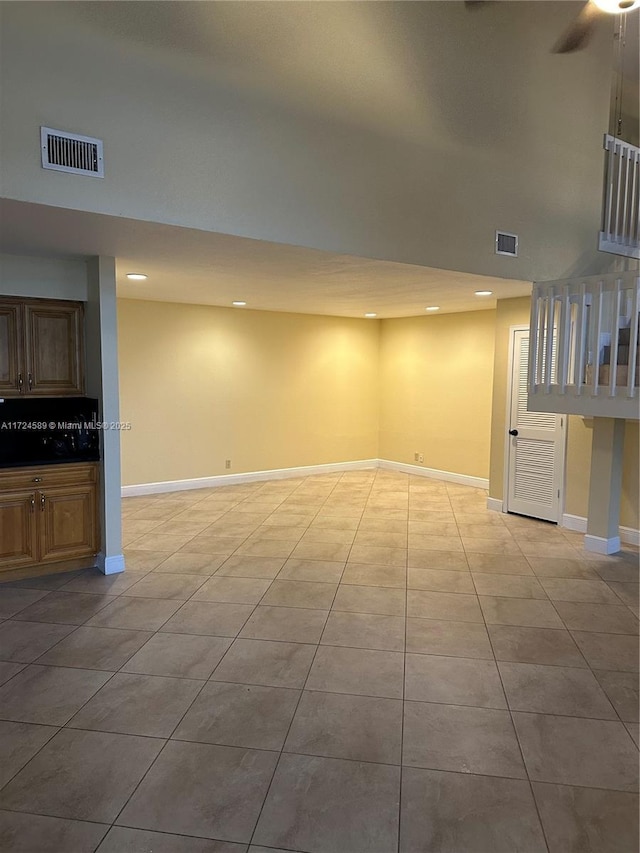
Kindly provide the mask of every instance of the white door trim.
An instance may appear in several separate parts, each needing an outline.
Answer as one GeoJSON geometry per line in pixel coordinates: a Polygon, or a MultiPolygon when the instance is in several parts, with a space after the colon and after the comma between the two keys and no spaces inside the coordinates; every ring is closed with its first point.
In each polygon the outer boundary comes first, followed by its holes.
{"type": "MultiPolygon", "coordinates": [[[[504,445],[503,496],[502,509],[505,513],[509,511],[509,472],[510,446],[509,425],[511,421],[511,417],[513,398],[513,374],[516,332],[530,332],[530,324],[517,324],[509,327],[506,408],[505,414],[504,445]]],[[[568,427],[568,415],[562,414],[564,419],[560,449],[559,467],[561,472],[560,489],[560,495],[558,503],[558,516],[555,520],[561,527],[564,512],[566,485],[566,454],[568,427]]]]}

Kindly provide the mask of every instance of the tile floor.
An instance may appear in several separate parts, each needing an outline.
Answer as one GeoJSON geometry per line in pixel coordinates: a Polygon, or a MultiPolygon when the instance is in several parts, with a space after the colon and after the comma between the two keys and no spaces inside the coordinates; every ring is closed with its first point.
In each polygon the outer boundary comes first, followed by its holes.
{"type": "Polygon", "coordinates": [[[128,499],[123,502],[127,573],[107,578],[91,571],[2,585],[0,603],[0,849],[14,853],[263,853],[288,850],[309,853],[628,853],[637,852],[638,632],[638,553],[631,551],[601,559],[583,553],[580,536],[529,519],[486,512],[486,493],[471,488],[381,471],[356,472],[128,499]]]}

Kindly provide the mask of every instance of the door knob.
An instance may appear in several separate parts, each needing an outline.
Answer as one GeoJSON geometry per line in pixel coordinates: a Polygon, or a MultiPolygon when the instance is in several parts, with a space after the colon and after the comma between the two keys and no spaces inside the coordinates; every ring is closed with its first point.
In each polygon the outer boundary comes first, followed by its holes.
{"type": "Polygon", "coordinates": [[[518,430],[516,429],[510,429],[509,431],[509,435],[516,437],[518,436],[518,430]]]}

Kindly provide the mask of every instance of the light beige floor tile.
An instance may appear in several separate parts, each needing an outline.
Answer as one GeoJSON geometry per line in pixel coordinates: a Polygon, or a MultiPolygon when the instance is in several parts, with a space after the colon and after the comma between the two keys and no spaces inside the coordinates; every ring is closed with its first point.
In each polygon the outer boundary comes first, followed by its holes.
{"type": "Polygon", "coordinates": [[[278,574],[278,580],[316,581],[321,582],[338,583],[342,576],[345,566],[344,562],[317,560],[304,560],[290,557],[278,574]]]}
{"type": "Polygon", "coordinates": [[[426,591],[420,590],[408,590],[407,597],[407,615],[413,617],[468,622],[483,623],[483,617],[476,595],[426,591]]]}
{"type": "Polygon", "coordinates": [[[431,569],[451,571],[469,571],[469,566],[466,556],[463,551],[418,550],[415,549],[409,549],[408,554],[408,565],[410,568],[423,569],[431,569]]]}
{"type": "Polygon", "coordinates": [[[480,603],[487,624],[496,624],[526,627],[553,628],[562,628],[563,624],[552,604],[548,601],[528,599],[505,598],[486,596],[479,596],[480,603]]]}
{"type": "Polygon", "coordinates": [[[377,649],[396,651],[403,651],[405,640],[405,621],[403,617],[347,612],[333,610],[330,614],[324,629],[321,641],[322,645],[345,646],[354,648],[377,649]]]}
{"type": "Polygon", "coordinates": [[[483,624],[468,622],[458,622],[419,618],[407,618],[407,625],[406,648],[407,652],[432,655],[439,655],[468,658],[475,658],[493,660],[493,653],[486,628],[483,624]]]}
{"type": "Polygon", "coordinates": [[[275,578],[285,563],[283,558],[256,557],[247,555],[234,555],[222,561],[224,562],[216,572],[216,576],[243,577],[269,579],[275,578]]]}
{"type": "Polygon", "coordinates": [[[408,589],[414,589],[446,592],[469,593],[476,593],[470,573],[458,571],[447,571],[432,569],[420,569],[408,568],[408,589]]]}
{"type": "Polygon", "coordinates": [[[638,791],[638,756],[637,751],[622,723],[618,722],[549,715],[514,712],[513,718],[529,775],[533,781],[552,782],[589,788],[638,791]]]}
{"type": "Polygon", "coordinates": [[[407,571],[404,567],[371,565],[355,563],[348,563],[344,571],[341,582],[343,584],[351,584],[362,586],[392,587],[405,589],[407,582],[407,571]]]}
{"type": "Polygon", "coordinates": [[[547,599],[547,594],[537,579],[531,576],[482,573],[471,572],[475,589],[479,595],[484,595],[517,598],[547,599]]]}
{"type": "Polygon", "coordinates": [[[330,610],[337,588],[337,584],[305,581],[292,581],[275,579],[262,600],[261,604],[288,607],[298,607],[315,609],[330,610]]]}
{"type": "Polygon", "coordinates": [[[179,551],[169,557],[153,570],[157,573],[190,574],[197,575],[211,575],[215,573],[225,560],[224,556],[214,556],[203,554],[190,554],[185,552],[179,551]]]}
{"type": "Polygon", "coordinates": [[[608,604],[619,605],[620,600],[604,581],[596,580],[553,578],[541,579],[542,585],[551,600],[556,601],[567,601],[608,604]]]}
{"type": "Polygon", "coordinates": [[[352,546],[338,543],[315,542],[302,540],[288,555],[294,558],[306,560],[315,559],[325,561],[332,561],[343,562],[347,560],[352,546]]]}
{"type": "Polygon", "coordinates": [[[554,606],[568,629],[575,631],[589,631],[601,633],[638,635],[638,620],[625,606],[616,606],[605,604],[596,604],[561,601],[556,601],[554,606]]]}
{"type": "Polygon", "coordinates": [[[225,577],[216,575],[203,584],[193,597],[193,601],[212,601],[242,604],[257,604],[264,595],[271,583],[269,579],[234,577],[225,577]]]}
{"type": "Polygon", "coordinates": [[[462,537],[462,543],[467,554],[474,553],[496,555],[508,555],[521,556],[522,553],[518,544],[513,540],[503,540],[472,537],[462,537]]]}
{"type": "Polygon", "coordinates": [[[616,720],[617,714],[593,675],[589,670],[558,666],[549,666],[525,663],[500,662],[498,666],[510,708],[513,710],[599,719],[616,720]]]}
{"type": "Polygon", "coordinates": [[[348,545],[352,544],[356,535],[355,530],[334,529],[310,526],[306,531],[301,538],[302,543],[312,542],[321,543],[328,543],[348,545]]]}
{"type": "Polygon", "coordinates": [[[250,539],[238,547],[235,553],[238,555],[247,555],[286,559],[290,555],[297,545],[297,540],[250,539]]]}
{"type": "Polygon", "coordinates": [[[537,557],[534,555],[528,555],[526,559],[531,566],[536,575],[540,578],[574,578],[593,579],[597,580],[599,577],[594,568],[577,559],[546,557],[537,557]]]}
{"type": "Polygon", "coordinates": [[[457,533],[450,535],[426,535],[414,534],[411,536],[410,545],[412,550],[459,552],[463,552],[463,546],[462,541],[457,533]]]}
{"type": "Polygon", "coordinates": [[[489,625],[488,628],[494,652],[497,660],[505,661],[586,668],[587,664],[569,632],[563,629],[520,627],[497,625],[489,625]]]}
{"type": "Polygon", "coordinates": [[[406,594],[404,589],[341,584],[338,588],[332,609],[341,611],[378,614],[396,616],[404,616],[406,607],[406,594]]]}
{"type": "Polygon", "coordinates": [[[407,549],[399,548],[362,545],[354,545],[348,555],[348,563],[357,563],[399,567],[405,568],[407,564],[407,549]]]}
{"type": "Polygon", "coordinates": [[[466,556],[469,567],[472,572],[484,572],[492,574],[525,575],[533,575],[533,571],[526,558],[521,555],[484,554],[472,552],[468,552],[466,556]]]}
{"type": "Polygon", "coordinates": [[[489,708],[506,708],[507,704],[496,664],[493,660],[408,653],[406,657],[405,682],[405,699],[410,700],[462,706],[466,705],[489,708]]]}
{"type": "Polygon", "coordinates": [[[239,634],[241,638],[269,640],[279,640],[287,642],[312,643],[319,643],[328,615],[327,610],[298,609],[300,608],[259,605],[252,613],[239,634]]]}

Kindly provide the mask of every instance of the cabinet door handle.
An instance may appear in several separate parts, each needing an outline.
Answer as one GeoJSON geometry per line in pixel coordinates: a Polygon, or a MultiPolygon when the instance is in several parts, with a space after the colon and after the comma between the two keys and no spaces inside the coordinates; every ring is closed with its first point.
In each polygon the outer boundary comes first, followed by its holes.
{"type": "Polygon", "coordinates": [[[32,495],[30,502],[30,504],[31,510],[30,508],[31,513],[34,513],[35,511],[35,495],[32,495]]]}
{"type": "Polygon", "coordinates": [[[46,499],[44,494],[42,493],[41,492],[40,501],[41,511],[44,511],[45,507],[45,503],[46,499]]]}
{"type": "Polygon", "coordinates": [[[33,379],[32,374],[30,371],[28,374],[28,383],[29,389],[31,392],[33,385],[33,379]]]}
{"type": "Polygon", "coordinates": [[[34,477],[33,480],[34,483],[38,483],[42,481],[42,477],[34,477]]]}
{"type": "Polygon", "coordinates": [[[19,392],[22,392],[24,383],[22,373],[18,373],[18,388],[19,392]]]}

